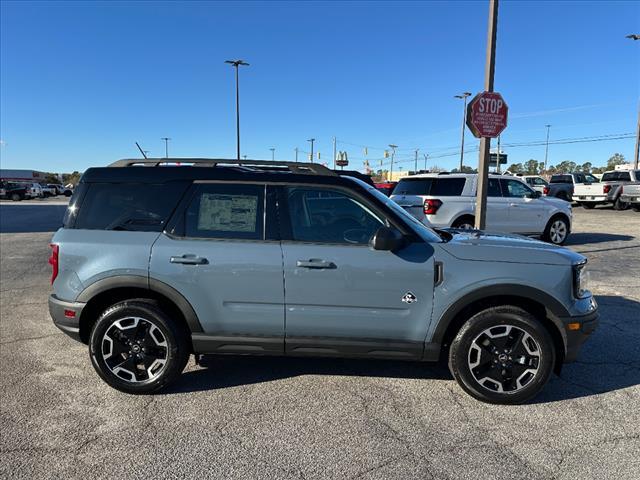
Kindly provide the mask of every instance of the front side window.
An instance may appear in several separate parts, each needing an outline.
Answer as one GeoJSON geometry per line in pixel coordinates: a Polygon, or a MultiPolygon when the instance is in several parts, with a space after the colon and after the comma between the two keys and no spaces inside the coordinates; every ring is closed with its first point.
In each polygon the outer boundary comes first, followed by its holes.
{"type": "Polygon", "coordinates": [[[184,214],[185,236],[200,238],[258,240],[264,239],[264,185],[238,184],[201,184],[197,189],[195,194],[184,214]]]}
{"type": "Polygon", "coordinates": [[[308,242],[366,245],[376,230],[384,224],[382,220],[368,208],[357,200],[339,191],[310,187],[288,187],[286,192],[290,223],[292,240],[308,242]]]}
{"type": "Polygon", "coordinates": [[[504,196],[508,197],[523,198],[528,197],[532,193],[530,189],[522,182],[515,180],[501,180],[504,196]]]}
{"type": "Polygon", "coordinates": [[[490,197],[501,197],[502,195],[499,180],[494,178],[489,178],[487,189],[487,196],[490,197]]]}
{"type": "Polygon", "coordinates": [[[547,184],[547,182],[543,179],[539,177],[536,177],[532,179],[533,181],[533,185],[538,186],[546,186],[547,184]]]}

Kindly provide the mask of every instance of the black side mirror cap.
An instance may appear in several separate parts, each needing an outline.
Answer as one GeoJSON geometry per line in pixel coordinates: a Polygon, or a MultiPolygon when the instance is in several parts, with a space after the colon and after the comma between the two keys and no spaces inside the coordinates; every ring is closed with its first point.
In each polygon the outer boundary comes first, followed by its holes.
{"type": "Polygon", "coordinates": [[[392,251],[397,251],[404,247],[406,243],[405,237],[397,230],[386,226],[381,226],[374,234],[369,241],[369,245],[373,250],[392,251]]]}

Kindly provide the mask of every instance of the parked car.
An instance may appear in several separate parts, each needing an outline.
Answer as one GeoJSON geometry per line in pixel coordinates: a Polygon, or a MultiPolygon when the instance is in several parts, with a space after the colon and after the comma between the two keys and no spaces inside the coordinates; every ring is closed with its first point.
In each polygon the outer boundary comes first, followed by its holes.
{"type": "Polygon", "coordinates": [[[65,189],[62,185],[58,184],[48,184],[48,187],[54,189],[55,191],[55,195],[60,195],[64,194],[65,189]]]}
{"type": "Polygon", "coordinates": [[[550,185],[545,179],[540,176],[536,175],[518,175],[518,177],[522,179],[528,185],[534,190],[542,194],[544,193],[544,189],[550,185]]]}
{"type": "Polygon", "coordinates": [[[57,196],[57,190],[55,186],[47,184],[42,184],[44,185],[41,185],[43,193],[43,196],[46,197],[57,196]]]}
{"type": "Polygon", "coordinates": [[[551,176],[549,184],[546,188],[543,188],[543,195],[554,197],[570,202],[574,200],[574,192],[576,185],[588,183],[597,183],[598,179],[594,175],[587,173],[567,173],[563,174],[555,174],[551,176]]]}
{"type": "MultiPolygon", "coordinates": [[[[563,244],[570,235],[572,214],[571,205],[559,199],[543,197],[518,178],[501,175],[489,175],[486,223],[487,231],[515,233],[531,236],[540,236],[546,241],[559,245],[563,244]]],[[[474,229],[477,181],[477,174],[434,174],[409,176],[400,180],[391,197],[396,202],[419,220],[429,226],[440,228],[450,227],[465,229],[474,229]]]]}
{"type": "Polygon", "coordinates": [[[9,199],[15,201],[20,201],[27,198],[26,189],[24,186],[15,183],[2,181],[0,184],[0,198],[5,199],[9,199]]]}
{"type": "Polygon", "coordinates": [[[387,182],[376,183],[375,188],[387,196],[390,196],[398,182],[392,181],[387,182]]]}
{"type": "Polygon", "coordinates": [[[19,183],[24,186],[26,190],[26,198],[43,198],[44,194],[42,186],[38,183],[19,183]]]}
{"type": "Polygon", "coordinates": [[[131,393],[152,393],[168,385],[180,374],[191,354],[243,354],[301,356],[336,356],[433,361],[446,360],[454,377],[466,392],[481,401],[512,404],[524,402],[537,394],[562,363],[575,359],[583,342],[597,326],[597,304],[587,287],[586,258],[576,252],[518,236],[429,229],[371,185],[317,164],[182,159],[179,167],[158,166],[158,159],[116,161],[110,168],[92,168],[85,171],[66,212],[64,226],[55,233],[51,245],[52,286],[49,307],[54,323],[71,336],[89,344],[90,359],[99,376],[114,388],[131,393]]]}
{"type": "Polygon", "coordinates": [[[626,183],[640,182],[640,170],[615,170],[606,172],[603,174],[601,182],[597,183],[580,185],[576,187],[574,195],[575,200],[585,208],[592,209],[597,205],[613,204],[614,210],[624,210],[629,206],[621,198],[622,186],[626,183]]]}
{"type": "Polygon", "coordinates": [[[620,200],[631,207],[635,211],[640,213],[640,183],[636,184],[625,184],[621,186],[621,191],[620,200]]]}

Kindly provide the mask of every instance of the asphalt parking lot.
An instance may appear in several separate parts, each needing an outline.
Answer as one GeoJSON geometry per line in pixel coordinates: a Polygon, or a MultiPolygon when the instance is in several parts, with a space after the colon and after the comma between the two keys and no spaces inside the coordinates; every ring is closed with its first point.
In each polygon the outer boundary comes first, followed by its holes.
{"type": "Polygon", "coordinates": [[[46,310],[49,287],[48,243],[65,206],[54,205],[15,205],[2,202],[0,209],[0,423],[0,478],[139,478],[200,477],[225,478],[427,478],[555,479],[596,478],[637,479],[640,474],[640,213],[599,208],[592,211],[574,208],[574,233],[567,246],[586,255],[590,260],[592,285],[601,309],[601,325],[585,346],[578,362],[566,365],[560,377],[554,376],[542,394],[529,404],[509,407],[481,404],[463,393],[444,368],[416,363],[353,360],[208,357],[203,368],[191,364],[173,389],[154,396],[130,396],[113,390],[100,380],[90,363],[86,346],[73,341],[54,327],[46,310]]]}

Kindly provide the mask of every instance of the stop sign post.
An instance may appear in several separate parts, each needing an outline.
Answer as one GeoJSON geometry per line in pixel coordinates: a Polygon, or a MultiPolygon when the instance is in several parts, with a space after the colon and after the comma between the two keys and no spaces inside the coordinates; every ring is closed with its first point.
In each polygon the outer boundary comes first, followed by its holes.
{"type": "Polygon", "coordinates": [[[476,138],[496,138],[507,127],[508,106],[500,94],[496,92],[490,92],[486,91],[478,94],[472,99],[467,108],[466,124],[476,138]]]}

